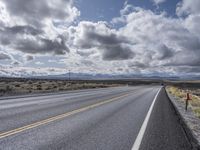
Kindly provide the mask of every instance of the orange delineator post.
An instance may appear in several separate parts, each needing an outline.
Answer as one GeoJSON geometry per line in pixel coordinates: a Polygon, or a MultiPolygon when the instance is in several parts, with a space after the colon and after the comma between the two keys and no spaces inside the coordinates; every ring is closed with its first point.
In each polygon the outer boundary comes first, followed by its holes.
{"type": "Polygon", "coordinates": [[[187,112],[188,105],[188,101],[191,100],[190,94],[188,92],[186,95],[186,104],[185,109],[187,112]]]}
{"type": "Polygon", "coordinates": [[[187,93],[187,99],[185,100],[191,100],[190,95],[191,94],[187,93]]]}

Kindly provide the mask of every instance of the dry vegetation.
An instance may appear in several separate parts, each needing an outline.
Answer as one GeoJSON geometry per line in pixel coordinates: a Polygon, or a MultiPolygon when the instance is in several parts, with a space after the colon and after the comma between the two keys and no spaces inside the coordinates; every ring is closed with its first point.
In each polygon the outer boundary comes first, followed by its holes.
{"type": "Polygon", "coordinates": [[[0,81],[0,96],[9,95],[15,95],[31,93],[37,93],[54,92],[59,91],[74,90],[78,89],[95,88],[99,88],[115,86],[119,86],[119,84],[115,84],[97,83],[91,83],[86,81],[84,82],[74,81],[68,82],[70,81],[52,80],[32,80],[14,81],[10,81],[6,80],[4,81],[0,81]]]}
{"type": "Polygon", "coordinates": [[[192,99],[192,100],[188,102],[190,102],[190,106],[194,112],[196,116],[200,118],[200,89],[198,88],[184,88],[172,86],[168,86],[170,87],[167,87],[168,92],[178,98],[178,100],[179,100],[183,103],[185,103],[186,95],[187,92],[189,92],[192,99]]]}

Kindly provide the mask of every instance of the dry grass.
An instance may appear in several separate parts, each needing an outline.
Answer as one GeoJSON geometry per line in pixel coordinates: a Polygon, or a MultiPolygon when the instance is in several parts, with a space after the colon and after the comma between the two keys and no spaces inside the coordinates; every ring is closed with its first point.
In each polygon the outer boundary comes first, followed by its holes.
{"type": "Polygon", "coordinates": [[[34,80],[29,80],[25,81],[16,81],[12,82],[6,81],[1,81],[0,84],[0,96],[7,95],[25,94],[30,93],[37,93],[52,92],[69,90],[73,90],[91,88],[101,88],[106,87],[119,86],[119,84],[114,84],[96,83],[82,82],[74,81],[74,82],[51,80],[48,81],[44,80],[38,80],[40,81],[34,80]]]}
{"type": "Polygon", "coordinates": [[[183,88],[185,89],[179,87],[169,86],[171,87],[167,87],[167,91],[171,94],[178,98],[179,98],[180,101],[184,103],[186,98],[186,93],[189,92],[191,96],[192,100],[188,102],[191,104],[190,105],[196,116],[200,118],[200,96],[196,96],[199,95],[199,89],[187,89],[183,88]],[[197,94],[194,94],[195,93],[197,94]]]}

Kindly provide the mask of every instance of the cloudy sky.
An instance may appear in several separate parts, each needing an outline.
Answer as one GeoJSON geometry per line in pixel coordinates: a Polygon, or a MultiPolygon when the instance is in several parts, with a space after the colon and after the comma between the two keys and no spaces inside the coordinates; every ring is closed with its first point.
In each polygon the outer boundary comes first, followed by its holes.
{"type": "Polygon", "coordinates": [[[132,74],[179,75],[200,75],[200,0],[103,0],[8,0],[0,0],[0,68],[1,73],[17,73],[34,75],[41,74],[55,74],[64,73],[69,69],[73,72],[89,73],[94,74],[98,73],[109,74],[132,74]]]}

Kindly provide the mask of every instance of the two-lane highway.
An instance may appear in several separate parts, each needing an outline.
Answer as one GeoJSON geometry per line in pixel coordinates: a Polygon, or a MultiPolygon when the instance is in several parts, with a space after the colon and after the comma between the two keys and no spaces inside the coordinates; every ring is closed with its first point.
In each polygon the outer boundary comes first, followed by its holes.
{"type": "Polygon", "coordinates": [[[164,90],[159,86],[137,86],[133,87],[120,87],[77,91],[64,93],[26,97],[20,97],[5,99],[0,99],[0,150],[44,150],[48,149],[67,150],[134,150],[140,149],[149,150],[169,150],[188,150],[191,148],[189,143],[169,101],[164,90]]]}

